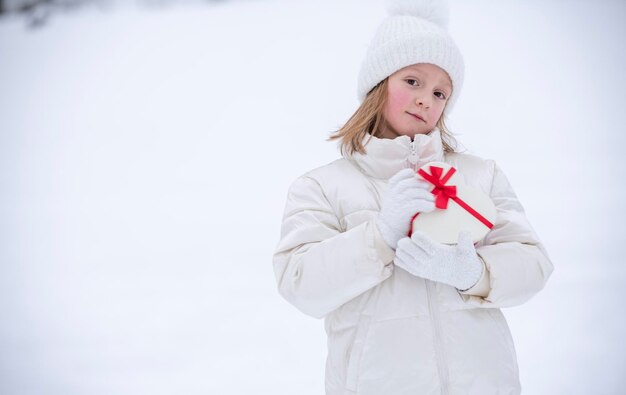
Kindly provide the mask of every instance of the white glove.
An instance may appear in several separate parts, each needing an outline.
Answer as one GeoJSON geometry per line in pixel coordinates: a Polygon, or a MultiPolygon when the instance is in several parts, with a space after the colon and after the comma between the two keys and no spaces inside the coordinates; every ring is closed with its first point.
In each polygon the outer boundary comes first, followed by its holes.
{"type": "Polygon", "coordinates": [[[448,245],[437,242],[419,231],[413,231],[411,238],[405,237],[398,242],[394,263],[413,275],[454,286],[459,290],[464,291],[475,285],[481,277],[484,266],[477,254],[473,244],[470,231],[460,231],[457,245],[448,245]]]}
{"type": "Polygon", "coordinates": [[[430,183],[420,178],[415,171],[409,168],[405,168],[397,173],[388,180],[388,189],[385,196],[383,197],[381,210],[377,219],[377,225],[381,234],[388,245],[393,249],[395,249],[399,239],[407,236],[411,225],[411,219],[417,212],[429,212],[435,210],[434,195],[429,191],[432,187],[430,183]]]}

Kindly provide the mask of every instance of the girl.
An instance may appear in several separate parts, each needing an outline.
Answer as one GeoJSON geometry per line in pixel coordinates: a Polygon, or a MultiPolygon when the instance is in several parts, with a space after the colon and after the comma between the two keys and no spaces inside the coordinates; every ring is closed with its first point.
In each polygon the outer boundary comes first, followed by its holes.
{"type": "Polygon", "coordinates": [[[447,13],[441,1],[397,1],[389,7],[390,16],[381,24],[368,49],[358,78],[359,109],[330,140],[339,139],[343,157],[299,177],[289,188],[279,244],[272,259],[280,294],[305,314],[324,319],[329,344],[326,366],[326,393],[331,395],[468,394],[517,394],[521,392],[516,354],[509,328],[500,308],[522,304],[543,288],[554,268],[505,175],[493,161],[454,151],[454,141],[444,124],[463,85],[463,57],[446,31],[447,13]],[[478,187],[491,197],[497,209],[497,219],[491,231],[474,246],[468,233],[460,232],[457,245],[442,245],[418,231],[406,238],[414,213],[434,211],[434,200],[427,183],[418,179],[415,170],[430,161],[444,161],[457,168],[467,185],[478,187]]]}

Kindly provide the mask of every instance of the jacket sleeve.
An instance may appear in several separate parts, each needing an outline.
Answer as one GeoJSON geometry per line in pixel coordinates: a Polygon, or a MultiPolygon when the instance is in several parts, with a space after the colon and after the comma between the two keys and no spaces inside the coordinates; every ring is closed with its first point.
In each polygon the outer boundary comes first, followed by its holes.
{"type": "Polygon", "coordinates": [[[281,227],[281,237],[273,257],[273,265],[279,292],[284,298],[304,313],[317,318],[321,318],[338,307],[388,278],[393,270],[392,263],[395,253],[384,241],[374,221],[369,220],[342,233],[340,223],[320,185],[316,180],[305,175],[297,179],[289,189],[281,227]]]}
{"type": "Polygon", "coordinates": [[[465,302],[479,307],[490,308],[508,307],[522,304],[530,299],[544,287],[554,268],[543,245],[526,218],[524,210],[505,175],[495,162],[491,161],[494,168],[490,196],[496,207],[496,223],[476,249],[486,268],[481,278],[475,286],[460,293],[465,302]]]}

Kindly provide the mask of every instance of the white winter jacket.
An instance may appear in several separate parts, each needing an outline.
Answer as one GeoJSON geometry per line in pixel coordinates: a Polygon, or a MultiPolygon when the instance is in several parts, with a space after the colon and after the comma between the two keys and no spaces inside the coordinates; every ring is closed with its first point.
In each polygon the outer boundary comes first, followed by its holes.
{"type": "Polygon", "coordinates": [[[284,298],[304,313],[317,318],[324,317],[328,341],[326,369],[326,393],[330,395],[474,394],[478,395],[517,394],[521,392],[516,353],[508,326],[500,308],[522,304],[543,288],[554,268],[543,246],[525,216],[524,211],[506,177],[494,161],[460,153],[444,154],[438,128],[428,135],[417,135],[414,143],[407,135],[391,139],[372,138],[366,146],[367,153],[344,157],[300,176],[289,188],[280,238],[273,260],[278,289],[284,298]],[[394,251],[386,245],[375,223],[389,178],[403,167],[417,167],[434,160],[444,161],[457,168],[467,185],[479,188],[490,196],[497,208],[497,218],[493,228],[475,247],[485,266],[482,279],[473,287],[463,293],[451,286],[417,277],[393,265],[394,251]]]}

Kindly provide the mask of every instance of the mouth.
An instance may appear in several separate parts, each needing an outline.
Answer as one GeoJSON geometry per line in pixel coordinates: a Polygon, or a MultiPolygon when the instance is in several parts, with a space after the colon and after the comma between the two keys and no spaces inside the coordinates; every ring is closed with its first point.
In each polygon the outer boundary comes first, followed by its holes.
{"type": "Polygon", "coordinates": [[[412,116],[418,120],[423,121],[421,122],[426,122],[423,118],[418,115],[410,113],[407,113],[412,116]]]}

